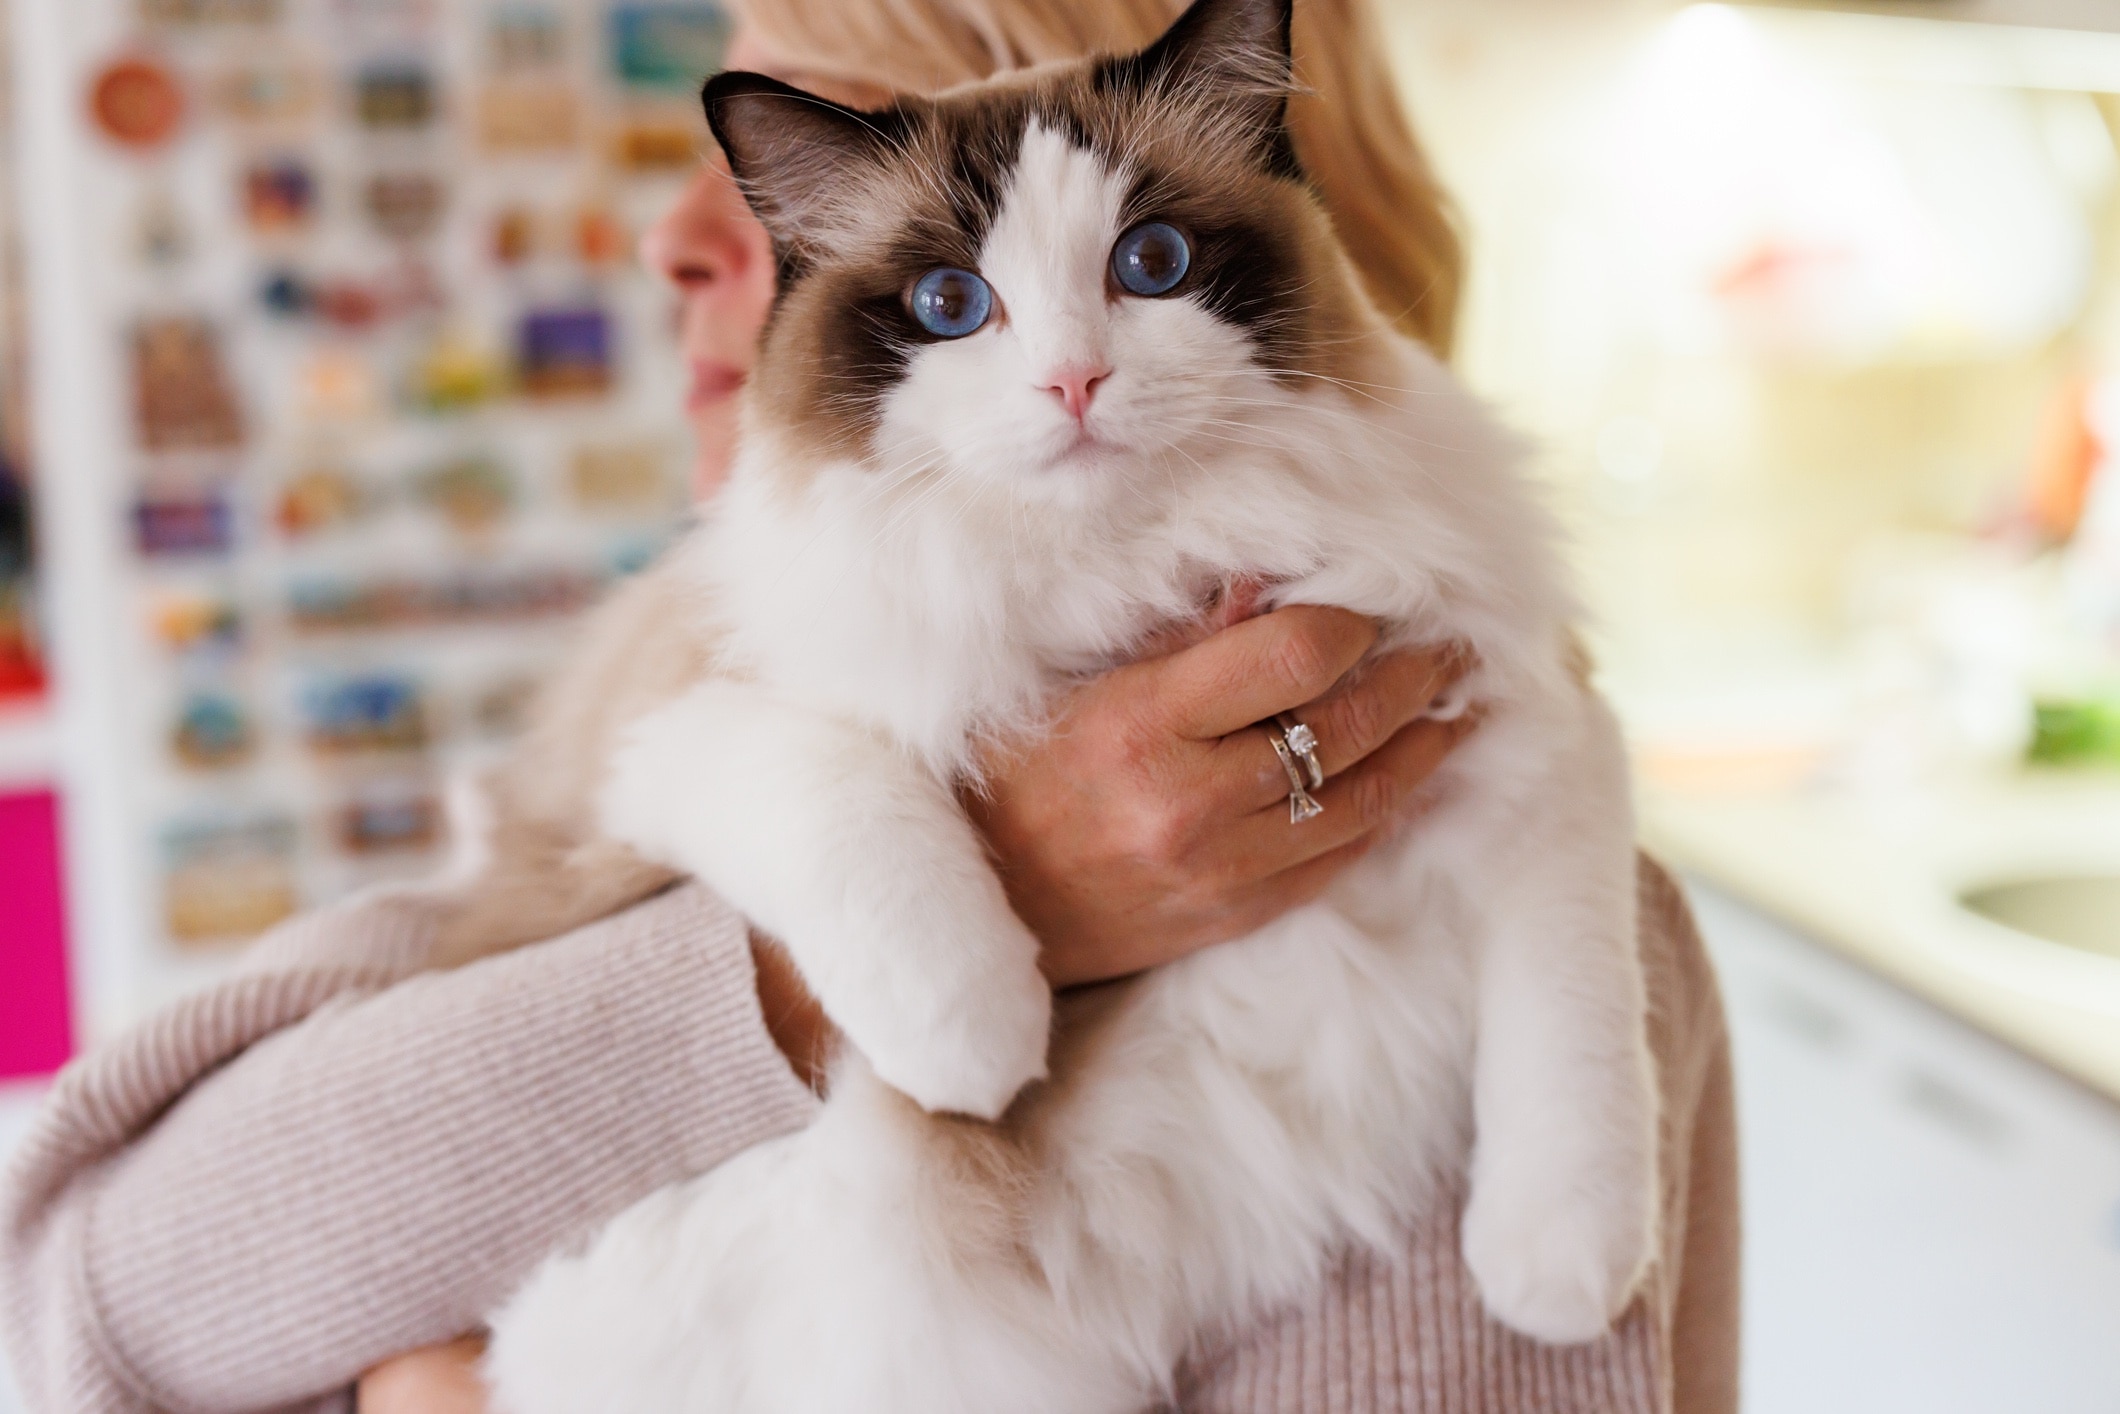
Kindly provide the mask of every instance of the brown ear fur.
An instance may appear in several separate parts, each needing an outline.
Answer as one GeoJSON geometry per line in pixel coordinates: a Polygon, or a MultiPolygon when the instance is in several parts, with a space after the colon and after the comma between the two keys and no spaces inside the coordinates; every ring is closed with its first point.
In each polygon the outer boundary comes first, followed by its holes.
{"type": "Polygon", "coordinates": [[[702,89],[702,101],[710,127],[752,209],[771,234],[785,264],[843,221],[850,188],[878,170],[903,136],[906,119],[900,109],[863,113],[762,74],[727,70],[712,77],[702,89]]]}
{"type": "Polygon", "coordinates": [[[562,933],[604,917],[667,887],[680,876],[598,836],[595,827],[597,794],[621,730],[707,676],[715,646],[702,627],[710,620],[691,581],[667,561],[621,586],[584,624],[577,650],[540,692],[529,729],[501,767],[485,782],[492,819],[486,852],[492,862],[454,900],[437,936],[434,965],[447,967],[562,933]]]}
{"type": "Polygon", "coordinates": [[[1301,179],[1301,169],[1286,127],[1286,111],[1293,80],[1291,0],[1195,0],[1161,37],[1138,55],[1107,61],[1099,67],[1099,82],[1181,94],[1220,110],[1224,130],[1241,134],[1267,169],[1284,178],[1301,179]]]}

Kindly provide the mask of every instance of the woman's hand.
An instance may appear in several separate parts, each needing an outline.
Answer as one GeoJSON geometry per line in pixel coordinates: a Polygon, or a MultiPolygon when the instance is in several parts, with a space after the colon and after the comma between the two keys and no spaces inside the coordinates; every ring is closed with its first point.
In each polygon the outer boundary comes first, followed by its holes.
{"type": "MultiPolygon", "coordinates": [[[[1471,713],[1447,723],[1421,718],[1467,666],[1460,655],[1443,651],[1390,655],[1349,676],[1377,639],[1375,623],[1347,611],[1298,605],[1244,621],[1178,651],[1120,668],[1078,690],[1048,734],[987,761],[987,789],[965,802],[996,856],[1013,907],[1042,942],[1041,967],[1056,989],[1126,976],[1243,935],[1318,895],[1409,810],[1420,786],[1475,722],[1471,713]],[[1314,731],[1328,783],[1314,794],[1326,811],[1301,825],[1289,820],[1289,783],[1260,721],[1289,710],[1314,731]]],[[[832,1026],[779,945],[754,937],[759,996],[768,1030],[803,1082],[820,1089],[835,1038],[832,1026]]]]}
{"type": "Polygon", "coordinates": [[[356,1414],[486,1414],[488,1393],[476,1370],[485,1348],[483,1337],[470,1336],[448,1344],[429,1347],[392,1358],[370,1369],[357,1384],[356,1414]]]}
{"type": "Polygon", "coordinates": [[[1318,895],[1407,810],[1420,786],[1472,724],[1470,715],[1446,724],[1421,717],[1465,668],[1460,656],[1446,652],[1390,655],[1349,676],[1376,642],[1374,622],[1343,610],[1295,605],[1236,624],[1176,653],[1126,666],[1084,686],[1064,708],[1050,734],[988,761],[988,790],[966,801],[995,854],[1013,906],[1044,945],[1041,965],[1056,988],[1125,976],[1245,934],[1318,895]],[[1315,793],[1325,812],[1298,825],[1288,818],[1289,782],[1260,722],[1288,710],[1315,732],[1328,783],[1315,793]]]}

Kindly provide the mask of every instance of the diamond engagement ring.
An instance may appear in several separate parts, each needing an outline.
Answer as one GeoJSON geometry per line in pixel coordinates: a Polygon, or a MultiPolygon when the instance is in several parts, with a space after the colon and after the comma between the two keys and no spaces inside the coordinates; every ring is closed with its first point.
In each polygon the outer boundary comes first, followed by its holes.
{"type": "Polygon", "coordinates": [[[1306,767],[1321,782],[1323,778],[1315,763],[1315,739],[1308,729],[1298,724],[1292,732],[1278,725],[1267,726],[1268,738],[1287,776],[1290,788],[1289,801],[1291,822],[1299,824],[1323,813],[1324,807],[1309,792],[1311,784],[1306,778],[1306,767]],[[1299,750],[1297,746],[1298,734],[1309,743],[1309,750],[1299,750]]]}
{"type": "Polygon", "coordinates": [[[1288,748],[1302,763],[1307,773],[1311,790],[1321,789],[1325,782],[1326,775],[1317,755],[1318,741],[1312,729],[1296,719],[1292,713],[1284,712],[1276,715],[1276,720],[1283,732],[1288,748]]]}

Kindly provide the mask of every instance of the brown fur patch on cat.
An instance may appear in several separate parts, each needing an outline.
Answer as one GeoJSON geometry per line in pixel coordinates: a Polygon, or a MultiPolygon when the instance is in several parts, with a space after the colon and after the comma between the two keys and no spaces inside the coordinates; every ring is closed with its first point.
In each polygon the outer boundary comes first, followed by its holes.
{"type": "Polygon", "coordinates": [[[563,933],[616,912],[672,884],[677,874],[597,835],[594,804],[618,735],[628,725],[709,674],[714,648],[696,586],[666,561],[621,586],[584,623],[576,651],[540,691],[527,732],[484,783],[491,818],[483,848],[488,862],[446,915],[436,942],[435,965],[448,967],[563,933]]]}

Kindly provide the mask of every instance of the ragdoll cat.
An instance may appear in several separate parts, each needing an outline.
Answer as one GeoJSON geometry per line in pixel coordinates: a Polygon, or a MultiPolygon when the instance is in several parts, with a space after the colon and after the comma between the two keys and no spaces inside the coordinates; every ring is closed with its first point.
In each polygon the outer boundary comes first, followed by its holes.
{"type": "Polygon", "coordinates": [[[492,870],[451,935],[466,955],[631,897],[680,872],[700,877],[784,946],[848,1042],[818,1121],[625,1212],[581,1251],[553,1257],[494,1319],[488,1374],[506,1414],[1129,1414],[1158,1402],[1186,1353],[1301,1293],[1347,1244],[1391,1244],[1425,1206],[1464,1194],[1463,1254],[1497,1317],[1549,1342],[1595,1337],[1626,1304],[1656,1240],[1655,1105],[1634,936],[1631,814],[1619,734],[1573,662],[1570,597],[1513,444],[1441,367],[1372,308],[1299,168],[1286,128],[1289,0],[1202,0],[1143,54],[1041,68],[863,114],[754,75],[722,74],[704,92],[713,130],[776,244],[782,274],[732,479],[694,537],[618,603],[501,790],[492,870]],[[1477,656],[1467,693],[1485,721],[1437,774],[1431,808],[1312,904],[1247,937],[1123,983],[1054,1000],[958,797],[981,733],[1032,730],[1059,689],[1118,661],[1236,577],[1270,584],[1269,602],[1344,605],[1385,623],[1384,647],[1462,643],[1477,656]]]}

